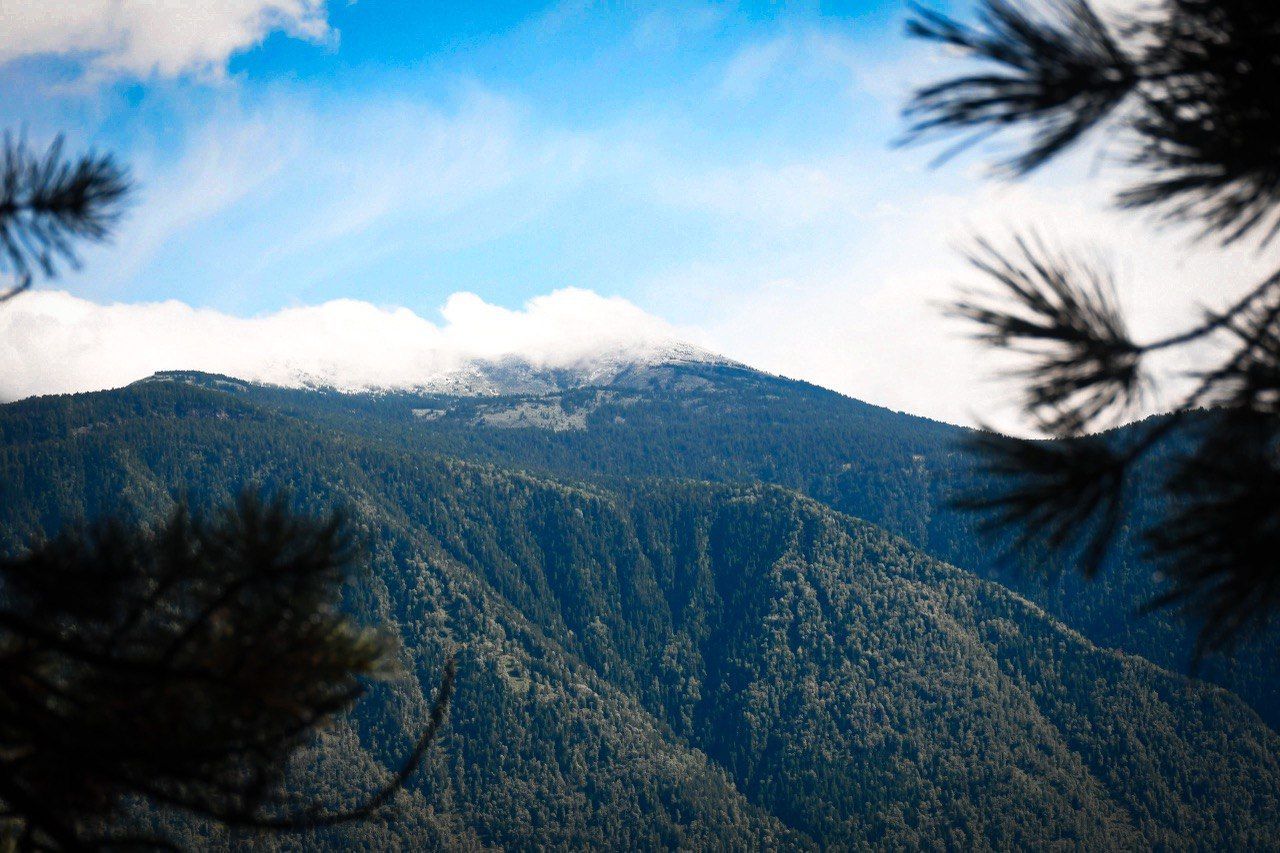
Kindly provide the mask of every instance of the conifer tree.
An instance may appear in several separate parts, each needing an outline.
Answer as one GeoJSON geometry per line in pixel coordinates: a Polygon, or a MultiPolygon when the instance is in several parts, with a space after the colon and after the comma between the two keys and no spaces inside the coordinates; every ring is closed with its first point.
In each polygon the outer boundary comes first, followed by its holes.
{"type": "MultiPolygon", "coordinates": [[[[1023,410],[1052,442],[982,432],[974,442],[983,466],[1004,484],[994,492],[966,495],[960,503],[986,514],[992,527],[1015,531],[1018,543],[1039,539],[1077,561],[1087,575],[1099,570],[1125,520],[1135,478],[1158,455],[1166,510],[1144,535],[1148,550],[1173,583],[1151,606],[1179,603],[1203,619],[1200,650],[1218,647],[1269,622],[1280,600],[1280,270],[1233,300],[1223,298],[1175,334],[1149,341],[1131,336],[1115,296],[1115,274],[1086,255],[1052,250],[1044,239],[1024,234],[1006,251],[980,240],[970,258],[989,286],[966,292],[950,307],[987,344],[1022,354],[1023,410]],[[1192,388],[1170,415],[1141,423],[1122,434],[1097,434],[1134,408],[1149,380],[1144,370],[1149,355],[1212,341],[1223,346],[1222,360],[1203,363],[1191,374],[1192,388]]],[[[1123,142],[1123,159],[1134,180],[1114,199],[1119,208],[1193,226],[1202,239],[1224,245],[1252,240],[1263,253],[1273,251],[1280,220],[1280,6],[1261,0],[1154,0],[1106,18],[1090,0],[982,0],[974,25],[918,6],[908,24],[909,34],[946,46],[974,64],[971,69],[918,91],[906,109],[909,141],[949,138],[957,141],[944,157],[996,133],[1017,134],[1018,152],[1000,166],[1006,177],[1026,176],[1103,129],[1123,142]]]]}

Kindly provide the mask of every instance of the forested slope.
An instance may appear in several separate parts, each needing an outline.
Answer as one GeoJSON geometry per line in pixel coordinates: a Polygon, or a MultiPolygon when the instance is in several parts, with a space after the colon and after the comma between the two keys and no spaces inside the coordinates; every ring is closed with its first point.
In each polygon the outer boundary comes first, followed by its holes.
{"type": "MultiPolygon", "coordinates": [[[[774,377],[737,365],[686,363],[642,368],[621,375],[609,387],[507,397],[454,397],[395,393],[354,395],[260,387],[231,381],[224,386],[248,398],[302,417],[408,447],[433,449],[452,456],[576,478],[677,477],[741,483],[766,482],[801,491],[838,510],[872,522],[902,536],[931,555],[1017,590],[1102,646],[1136,653],[1177,671],[1189,672],[1197,627],[1170,610],[1140,615],[1141,608],[1165,589],[1156,568],[1145,559],[1140,530],[1161,511],[1158,470],[1148,469],[1150,488],[1133,492],[1131,514],[1121,530],[1118,545],[1096,580],[1086,582],[1071,564],[1034,547],[1002,561],[999,546],[978,531],[973,517],[950,506],[956,490],[991,487],[972,472],[972,461],[960,447],[966,430],[872,406],[805,383],[774,377]]],[[[1272,640],[1244,644],[1230,655],[1211,655],[1198,666],[1198,676],[1230,688],[1252,705],[1275,728],[1280,727],[1280,663],[1272,640]]],[[[169,378],[206,384],[210,377],[178,374],[169,378]]]]}
{"type": "Polygon", "coordinates": [[[903,540],[784,488],[653,480],[575,483],[450,460],[406,442],[403,430],[255,399],[243,392],[155,382],[115,392],[38,400],[0,408],[0,542],[10,550],[70,519],[128,505],[151,517],[184,492],[198,505],[216,505],[244,485],[274,484],[311,508],[348,505],[371,549],[372,574],[351,592],[352,607],[389,623],[402,640],[410,680],[378,687],[349,726],[331,734],[307,782],[340,798],[368,785],[410,742],[446,652],[457,651],[460,679],[447,733],[394,821],[296,843],[367,844],[791,848],[889,843],[997,847],[1265,846],[1280,834],[1278,738],[1230,692],[1188,681],[1135,657],[1101,650],[1008,590],[926,556],[903,540]]]}

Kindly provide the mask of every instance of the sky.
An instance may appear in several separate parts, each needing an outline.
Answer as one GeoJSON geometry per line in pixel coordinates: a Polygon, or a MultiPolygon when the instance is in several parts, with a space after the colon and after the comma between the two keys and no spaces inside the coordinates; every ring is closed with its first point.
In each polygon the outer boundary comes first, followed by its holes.
{"type": "MultiPolygon", "coordinates": [[[[900,148],[901,108],[912,88],[954,70],[955,58],[905,38],[902,0],[847,0],[841,3],[431,3],[414,0],[0,0],[0,125],[41,146],[62,132],[72,150],[108,150],[130,166],[139,189],[111,244],[85,250],[81,267],[0,308],[0,399],[115,386],[163,369],[230,367],[244,374],[268,363],[337,371],[356,383],[403,382],[460,356],[535,353],[545,361],[571,361],[605,348],[671,336],[769,371],[814,382],[867,401],[952,422],[1013,425],[1013,386],[996,378],[1000,367],[939,306],[973,278],[958,251],[980,234],[999,241],[1030,227],[1060,247],[1102,253],[1120,270],[1122,299],[1140,336],[1172,329],[1200,304],[1244,286],[1258,265],[1247,246],[1228,255],[1110,208],[1108,199],[1124,175],[1106,138],[1029,180],[1009,184],[990,179],[991,150],[932,166],[937,148],[900,148]]],[[[953,0],[940,4],[963,17],[969,4],[953,0]]]]}

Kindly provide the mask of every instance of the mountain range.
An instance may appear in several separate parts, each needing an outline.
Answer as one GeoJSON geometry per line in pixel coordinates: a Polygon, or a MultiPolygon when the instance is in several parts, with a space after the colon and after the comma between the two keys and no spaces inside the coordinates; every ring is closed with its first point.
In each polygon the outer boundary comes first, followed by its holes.
{"type": "MultiPolygon", "coordinates": [[[[158,517],[183,495],[198,506],[217,506],[246,486],[287,491],[302,508],[348,507],[369,549],[370,569],[347,603],[399,636],[406,678],[377,686],[348,721],[327,733],[300,770],[306,785],[332,798],[350,798],[378,783],[420,725],[445,655],[457,655],[460,679],[446,734],[390,821],[272,842],[286,846],[811,848],[866,847],[1257,848],[1280,839],[1280,772],[1275,663],[1262,643],[1206,660],[1195,679],[1185,676],[1195,627],[1166,612],[1137,619],[1132,611],[1162,589],[1135,535],[1126,532],[1098,582],[1088,583],[1054,556],[1023,550],[1007,561],[949,501],[956,488],[983,485],[959,445],[964,429],[889,411],[690,349],[551,372],[516,362],[477,365],[450,383],[356,393],[323,387],[285,388],[190,372],[165,373],[116,391],[24,400],[0,408],[0,547],[11,552],[68,522],[126,508],[144,518],[158,517]]],[[[199,847],[237,844],[214,829],[154,814],[199,847]]],[[[1154,494],[1135,503],[1135,515],[1153,511],[1154,494]]]]}

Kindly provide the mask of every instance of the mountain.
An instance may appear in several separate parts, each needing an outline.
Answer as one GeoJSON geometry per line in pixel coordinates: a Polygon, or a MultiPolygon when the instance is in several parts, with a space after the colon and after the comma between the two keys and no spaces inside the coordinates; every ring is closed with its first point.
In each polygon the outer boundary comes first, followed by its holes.
{"type": "MultiPolygon", "coordinates": [[[[797,490],[841,512],[873,522],[936,557],[1017,591],[1101,646],[1134,653],[1175,671],[1189,671],[1197,627],[1172,610],[1140,615],[1141,607],[1167,589],[1155,567],[1145,558],[1141,532],[1162,509],[1158,492],[1137,493],[1117,543],[1099,578],[1088,582],[1060,556],[1024,548],[1013,561],[1002,557],[1000,544],[977,530],[975,517],[952,509],[951,498],[958,490],[986,487],[961,447],[965,429],[865,404],[820,387],[768,375],[729,361],[708,357],[647,359],[608,371],[609,383],[530,394],[465,396],[393,391],[374,395],[300,391],[241,383],[237,388],[248,400],[406,447],[427,448],[452,457],[532,471],[555,477],[590,478],[607,483],[617,478],[678,477],[730,483],[764,482],[797,490]]],[[[1202,661],[1195,675],[1238,693],[1274,728],[1280,729],[1280,666],[1273,638],[1265,638],[1202,661]]],[[[157,378],[207,385],[221,380],[181,373],[157,378]]]]}
{"type": "MultiPolygon", "coordinates": [[[[328,734],[303,772],[306,787],[340,799],[372,786],[420,726],[444,655],[457,652],[460,678],[447,732],[392,821],[290,840],[303,846],[807,848],[856,846],[1253,848],[1280,838],[1280,738],[1237,696],[1124,653],[1100,648],[1040,607],[1001,585],[931,557],[888,527],[933,536],[936,475],[952,430],[726,364],[661,364],[621,372],[607,385],[530,396],[469,398],[416,394],[353,395],[263,387],[219,377],[179,374],[112,392],[30,400],[0,408],[0,547],[11,551],[73,519],[121,510],[156,517],[183,494],[198,506],[216,506],[248,483],[288,490],[304,509],[347,505],[370,549],[370,575],[349,591],[349,606],[390,626],[401,641],[408,679],[377,687],[347,723],[328,734]],[[782,480],[825,465],[828,454],[841,461],[801,490],[747,480],[782,480]],[[570,421],[500,416],[532,404],[555,407],[570,421]],[[840,501],[865,508],[863,521],[834,507],[840,501]]],[[[177,827],[194,847],[240,843],[184,822],[177,827]]]]}
{"type": "Polygon", "coordinates": [[[164,371],[138,381],[142,383],[173,381],[207,385],[211,380],[248,386],[273,387],[380,396],[390,394],[422,394],[477,397],[547,394],[625,382],[627,377],[657,369],[689,365],[742,367],[737,363],[699,347],[678,341],[660,339],[590,348],[576,355],[561,353],[540,358],[515,354],[492,358],[439,353],[418,371],[402,371],[392,382],[355,374],[335,368],[306,368],[286,362],[272,365],[268,373],[282,381],[269,383],[219,377],[197,371],[164,371]]]}

